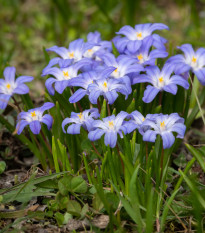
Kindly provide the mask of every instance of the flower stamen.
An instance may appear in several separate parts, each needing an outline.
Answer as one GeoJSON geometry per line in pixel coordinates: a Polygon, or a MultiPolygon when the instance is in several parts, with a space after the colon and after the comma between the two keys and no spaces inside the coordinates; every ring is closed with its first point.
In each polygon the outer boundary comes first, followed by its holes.
{"type": "Polygon", "coordinates": [[[197,58],[196,57],[192,57],[192,62],[195,63],[197,62],[197,58]]]}
{"type": "Polygon", "coordinates": [[[113,121],[108,121],[109,127],[111,129],[115,128],[114,127],[114,125],[113,121]]]}
{"type": "Polygon", "coordinates": [[[64,72],[66,71],[63,71],[64,76],[68,77],[69,76],[68,71],[64,72]]]}
{"type": "Polygon", "coordinates": [[[8,83],[6,86],[7,89],[10,89],[11,87],[10,83],[9,85],[8,83]]]}
{"type": "Polygon", "coordinates": [[[68,54],[70,58],[74,58],[74,52],[69,52],[68,54]]]}
{"type": "Polygon", "coordinates": [[[36,114],[34,110],[32,113],[31,111],[31,117],[36,117],[36,114]]]}
{"type": "Polygon", "coordinates": [[[143,55],[141,54],[140,54],[137,56],[138,60],[142,60],[143,59],[143,55]]]}
{"type": "Polygon", "coordinates": [[[77,115],[81,121],[83,119],[83,115],[81,111],[80,114],[77,115]]]}
{"type": "Polygon", "coordinates": [[[160,84],[161,83],[164,81],[163,77],[160,77],[159,80],[160,84]]]}
{"type": "Polygon", "coordinates": [[[107,84],[106,80],[103,84],[103,87],[106,88],[107,88],[107,84]]]}
{"type": "Polygon", "coordinates": [[[165,128],[165,122],[163,121],[164,122],[160,122],[160,128],[163,129],[165,128]]]}
{"type": "Polygon", "coordinates": [[[142,32],[137,32],[136,35],[137,33],[137,38],[140,39],[142,39],[142,32]]]}

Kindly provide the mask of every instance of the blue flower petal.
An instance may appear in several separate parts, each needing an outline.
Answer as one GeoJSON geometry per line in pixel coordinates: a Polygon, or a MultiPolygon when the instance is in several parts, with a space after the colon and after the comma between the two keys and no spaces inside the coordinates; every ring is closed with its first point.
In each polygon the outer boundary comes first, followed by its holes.
{"type": "Polygon", "coordinates": [[[68,87],[69,83],[69,80],[63,80],[61,81],[56,81],[55,83],[55,87],[56,91],[60,94],[62,94],[66,87],[68,87]]]}
{"type": "Polygon", "coordinates": [[[182,77],[178,75],[173,75],[170,80],[170,83],[173,83],[181,86],[185,88],[186,89],[190,88],[189,87],[189,85],[188,81],[187,81],[182,77]]]}
{"type": "Polygon", "coordinates": [[[165,85],[163,88],[163,90],[170,93],[174,95],[176,95],[177,91],[178,90],[177,85],[172,83],[172,84],[165,85]]]}
{"type": "Polygon", "coordinates": [[[100,95],[101,95],[101,91],[99,90],[94,90],[90,92],[89,95],[89,99],[92,104],[97,104],[97,100],[100,95]]]}
{"type": "Polygon", "coordinates": [[[54,95],[55,93],[55,91],[52,85],[53,85],[53,82],[54,84],[57,80],[54,78],[48,78],[45,83],[45,85],[50,95],[54,95]]]}
{"type": "Polygon", "coordinates": [[[86,94],[87,92],[88,91],[83,89],[82,88],[78,89],[69,99],[70,104],[71,103],[75,103],[82,99],[86,94]]]}
{"type": "Polygon", "coordinates": [[[148,31],[149,31],[150,35],[153,31],[158,30],[165,30],[163,29],[168,30],[169,30],[169,27],[167,25],[160,23],[153,23],[150,27],[148,31]]]}
{"type": "Polygon", "coordinates": [[[146,88],[145,92],[144,90],[144,94],[143,101],[146,103],[150,103],[156,96],[159,92],[160,90],[150,85],[149,84],[146,88]]]}
{"type": "Polygon", "coordinates": [[[118,96],[117,92],[114,90],[106,92],[105,91],[105,96],[108,101],[109,104],[112,105],[114,103],[118,96]]]}
{"type": "Polygon", "coordinates": [[[13,83],[15,80],[15,74],[16,70],[15,67],[6,67],[4,70],[3,75],[4,73],[5,80],[9,83],[13,83]]]}
{"type": "Polygon", "coordinates": [[[67,132],[69,134],[80,134],[80,132],[81,124],[72,124],[68,127],[67,132]]]}
{"type": "Polygon", "coordinates": [[[154,142],[155,142],[157,134],[159,134],[155,131],[151,130],[147,130],[143,135],[143,141],[154,142]]]}
{"type": "Polygon", "coordinates": [[[205,68],[196,70],[193,71],[196,76],[201,84],[205,86],[205,68]]]}
{"type": "Polygon", "coordinates": [[[50,51],[54,52],[59,55],[63,58],[66,59],[68,52],[68,50],[67,49],[63,47],[53,46],[53,47],[46,49],[46,51],[50,51]]]}
{"type": "Polygon", "coordinates": [[[25,127],[26,126],[30,123],[29,122],[25,120],[21,120],[17,123],[16,127],[17,133],[19,136],[25,127]]]}
{"type": "Polygon", "coordinates": [[[50,102],[47,102],[43,104],[44,105],[40,107],[39,110],[40,111],[43,113],[44,111],[48,110],[53,107],[55,106],[55,104],[50,102]]]}
{"type": "Polygon", "coordinates": [[[163,144],[163,148],[166,149],[170,148],[174,143],[175,139],[172,133],[170,132],[164,132],[160,135],[162,136],[163,144]]]}
{"type": "Polygon", "coordinates": [[[108,145],[112,148],[114,148],[116,146],[117,140],[117,132],[111,131],[110,132],[106,132],[104,138],[105,145],[109,146],[108,145]]]}
{"type": "Polygon", "coordinates": [[[48,75],[47,74],[48,69],[49,69],[53,66],[59,63],[60,59],[61,61],[62,59],[58,57],[56,58],[54,58],[50,60],[48,64],[42,71],[41,77],[42,76],[48,75]]]}
{"type": "Polygon", "coordinates": [[[22,83],[18,85],[13,91],[14,94],[25,94],[29,93],[29,89],[28,86],[22,83]]]}
{"type": "Polygon", "coordinates": [[[135,36],[136,32],[131,26],[126,26],[128,25],[124,26],[119,30],[120,31],[115,33],[117,34],[121,34],[127,37],[128,38],[133,37],[131,36],[135,36]]]}
{"type": "Polygon", "coordinates": [[[42,117],[41,122],[42,122],[47,125],[48,129],[50,130],[52,126],[53,120],[52,116],[48,114],[46,114],[42,117]]]}
{"type": "Polygon", "coordinates": [[[171,128],[170,130],[174,132],[178,133],[177,138],[184,138],[184,135],[186,130],[186,126],[184,124],[180,123],[175,123],[171,128]]]}
{"type": "Polygon", "coordinates": [[[34,135],[35,134],[39,134],[41,129],[41,125],[39,121],[36,120],[29,123],[30,128],[34,135]]]}
{"type": "Polygon", "coordinates": [[[88,137],[90,141],[95,141],[101,138],[101,136],[106,132],[104,130],[100,129],[96,129],[94,130],[89,132],[88,137]]]}
{"type": "Polygon", "coordinates": [[[0,94],[0,109],[5,109],[11,96],[11,95],[4,94],[0,94]]]}
{"type": "Polygon", "coordinates": [[[16,79],[16,83],[17,85],[21,84],[25,82],[31,82],[34,78],[31,76],[21,76],[16,79]]]}
{"type": "Polygon", "coordinates": [[[132,52],[132,53],[137,51],[141,46],[142,45],[142,41],[140,40],[136,40],[132,41],[132,40],[127,43],[127,47],[128,51],[132,52]]]}

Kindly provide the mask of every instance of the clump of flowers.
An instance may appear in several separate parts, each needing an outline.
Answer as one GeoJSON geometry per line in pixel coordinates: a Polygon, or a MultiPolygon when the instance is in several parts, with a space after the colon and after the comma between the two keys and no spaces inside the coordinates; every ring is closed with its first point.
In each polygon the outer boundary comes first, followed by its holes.
{"type": "MultiPolygon", "coordinates": [[[[190,71],[197,76],[201,84],[205,84],[205,77],[204,73],[205,65],[205,49],[201,48],[195,52],[190,44],[186,44],[178,47],[185,55],[176,55],[168,59],[163,65],[159,65],[157,61],[168,56],[166,49],[167,40],[153,32],[157,30],[169,30],[167,26],[161,23],[148,24],[138,24],[133,28],[129,26],[122,27],[112,41],[103,41],[99,32],[95,32],[87,34],[87,42],[80,38],[71,42],[67,48],[55,46],[47,49],[47,51],[56,53],[58,56],[51,59],[47,66],[42,70],[42,75],[45,79],[45,85],[48,92],[48,98],[57,101],[61,104],[62,125],[63,132],[69,134],[80,134],[81,126],[87,131],[89,140],[100,144],[100,139],[104,134],[104,143],[112,148],[118,145],[117,135],[119,134],[121,138],[130,134],[137,129],[145,142],[154,142],[157,135],[161,135],[164,149],[169,148],[174,144],[175,138],[172,132],[177,133],[177,138],[183,138],[185,133],[186,127],[184,124],[184,119],[177,113],[165,114],[150,110],[150,112],[145,111],[147,103],[153,102],[159,92],[165,92],[173,95],[177,95],[178,85],[187,90],[189,87],[189,81],[183,77],[190,71]],[[72,111],[70,116],[67,116],[63,110],[64,104],[71,107],[72,111]],[[60,99],[55,99],[55,91],[61,96],[60,99]],[[132,113],[126,112],[126,109],[132,109],[132,113]],[[127,102],[124,106],[121,101],[127,102]],[[104,113],[101,117],[102,107],[104,113]],[[114,45],[116,51],[112,50],[114,45]],[[65,128],[69,123],[69,127],[65,128]]],[[[15,94],[25,94],[29,92],[28,87],[23,83],[32,81],[34,77],[26,76],[20,76],[15,80],[15,67],[6,67],[4,71],[5,80],[1,79],[0,94],[0,108],[5,109],[10,98],[15,94]]],[[[49,102],[38,108],[31,109],[26,112],[23,111],[19,113],[16,126],[17,134],[21,134],[24,127],[28,125],[34,134],[39,134],[41,129],[41,123],[45,123],[50,130],[54,119],[48,114],[43,115],[43,112],[53,107],[53,103],[49,102]]],[[[161,112],[163,112],[164,107],[162,106],[161,112]]]]}

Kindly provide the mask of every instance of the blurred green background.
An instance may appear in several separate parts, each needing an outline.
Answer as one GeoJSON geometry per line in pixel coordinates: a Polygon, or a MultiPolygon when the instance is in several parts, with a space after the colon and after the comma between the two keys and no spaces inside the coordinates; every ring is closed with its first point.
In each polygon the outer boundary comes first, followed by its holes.
{"type": "Polygon", "coordinates": [[[39,1],[35,0],[0,0],[0,63],[17,66],[18,73],[33,75],[38,78],[42,69],[46,64],[43,51],[43,47],[47,48],[54,45],[63,46],[68,46],[69,42],[80,37],[85,38],[88,32],[97,30],[101,32],[103,39],[111,39],[122,26],[128,24],[132,26],[136,24],[150,22],[160,22],[168,25],[170,28],[170,32],[161,32],[159,33],[168,39],[173,48],[183,43],[191,43],[196,47],[205,46],[205,0],[198,1],[192,0],[144,0],[140,1],[134,0],[43,0],[39,1]]]}

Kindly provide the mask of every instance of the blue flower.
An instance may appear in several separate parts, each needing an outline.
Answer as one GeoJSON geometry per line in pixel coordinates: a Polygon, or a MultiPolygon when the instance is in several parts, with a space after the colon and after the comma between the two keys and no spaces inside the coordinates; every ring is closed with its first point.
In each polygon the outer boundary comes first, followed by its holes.
{"type": "Polygon", "coordinates": [[[82,111],[84,112],[78,113],[73,112],[72,111],[71,116],[72,117],[64,119],[62,123],[62,128],[64,133],[73,134],[80,134],[80,128],[82,127],[86,130],[90,131],[93,127],[94,118],[97,118],[101,115],[98,113],[98,109],[94,108],[91,108],[93,109],[82,111]],[[72,124],[68,126],[67,130],[65,132],[65,126],[71,123],[73,123],[72,124]]]}
{"type": "Polygon", "coordinates": [[[101,34],[97,31],[93,32],[88,33],[87,38],[87,43],[85,43],[86,48],[84,53],[83,56],[85,57],[99,59],[98,54],[103,54],[107,52],[111,52],[112,50],[112,43],[109,41],[102,41],[101,38],[101,34]]]}
{"type": "Polygon", "coordinates": [[[28,110],[28,112],[23,112],[19,113],[17,122],[16,129],[18,136],[22,132],[25,126],[29,125],[31,131],[35,134],[39,134],[41,129],[41,123],[43,123],[47,125],[48,129],[50,129],[52,125],[53,119],[51,116],[52,115],[47,114],[43,115],[44,111],[45,111],[53,107],[54,105],[53,103],[49,102],[47,102],[41,107],[28,110]]]}
{"type": "MultiPolygon", "coordinates": [[[[100,73],[94,71],[86,72],[85,72],[81,74],[77,77],[71,80],[70,83],[71,86],[81,87],[69,98],[69,102],[71,103],[75,103],[82,99],[84,96],[89,94],[88,88],[90,84],[91,84],[95,81],[93,80],[102,79],[100,78],[104,77],[104,73],[107,75],[110,73],[107,73],[107,69],[106,68],[106,73],[104,72],[100,73]]],[[[111,73],[113,69],[114,68],[111,68],[111,73]]]]}
{"type": "Polygon", "coordinates": [[[47,70],[46,69],[51,67],[59,63],[59,61],[66,60],[67,65],[68,64],[75,63],[81,60],[85,51],[85,44],[83,40],[84,39],[79,39],[72,41],[69,45],[68,49],[64,47],[53,46],[53,47],[46,49],[46,51],[50,51],[54,52],[60,56],[60,59],[59,57],[51,59],[48,65],[44,68],[43,73],[47,70]]]}
{"type": "Polygon", "coordinates": [[[127,121],[125,121],[123,125],[126,129],[127,133],[130,133],[136,129],[139,129],[144,121],[145,119],[143,115],[138,111],[137,110],[133,112],[126,117],[131,120],[127,121]]]}
{"type": "Polygon", "coordinates": [[[45,85],[48,90],[49,94],[54,95],[56,89],[56,91],[61,94],[62,94],[65,88],[69,86],[70,86],[70,81],[78,76],[78,71],[84,66],[90,64],[90,61],[88,60],[81,60],[81,61],[74,64],[66,68],[58,68],[56,67],[48,68],[44,74],[47,75],[52,75],[56,78],[48,78],[45,83],[45,85]],[[54,83],[55,87],[55,90],[54,90],[53,85],[54,83]]]}
{"type": "Polygon", "coordinates": [[[146,88],[143,99],[144,102],[148,103],[152,101],[160,91],[165,91],[170,93],[174,95],[177,93],[177,85],[179,85],[187,89],[189,88],[189,83],[182,77],[178,75],[175,75],[171,76],[174,70],[174,66],[169,64],[165,64],[161,71],[160,70],[157,66],[152,66],[148,67],[145,69],[147,74],[144,74],[140,75],[133,79],[133,84],[148,82],[152,84],[154,86],[148,85],[146,88]]]}
{"type": "Polygon", "coordinates": [[[130,57],[125,55],[121,55],[116,58],[115,57],[114,55],[110,53],[107,53],[101,56],[101,57],[105,64],[106,65],[109,67],[115,67],[115,70],[111,73],[109,77],[112,78],[116,79],[122,83],[124,83],[128,89],[130,94],[132,90],[131,87],[131,81],[129,76],[127,75],[134,72],[140,73],[138,72],[144,71],[144,67],[136,63],[136,59],[130,57]]]}
{"type": "Polygon", "coordinates": [[[88,137],[91,141],[95,141],[99,139],[105,134],[104,141],[107,146],[109,145],[112,149],[113,148],[116,146],[117,140],[117,134],[119,134],[122,139],[123,135],[122,133],[123,131],[126,135],[126,129],[123,125],[124,119],[127,117],[128,113],[122,111],[116,116],[113,115],[102,119],[102,122],[101,120],[97,120],[93,122],[93,124],[94,130],[89,132],[88,137]]]}
{"type": "Polygon", "coordinates": [[[125,95],[126,100],[127,99],[129,92],[129,91],[125,84],[120,83],[118,80],[114,79],[101,79],[97,80],[88,86],[89,95],[89,99],[92,104],[97,104],[97,100],[100,95],[103,95],[110,105],[114,103],[118,96],[118,93],[116,92],[119,92],[124,95],[125,95]]]}
{"type": "Polygon", "coordinates": [[[143,122],[142,126],[145,127],[149,127],[145,132],[143,135],[143,140],[146,141],[151,142],[155,142],[156,138],[157,135],[161,135],[163,142],[163,148],[165,149],[169,148],[174,144],[175,138],[172,132],[176,132],[177,134],[177,138],[183,138],[186,130],[186,126],[184,124],[184,119],[180,117],[177,113],[173,113],[169,115],[166,115],[160,114],[157,116],[155,115],[153,119],[148,119],[143,122]]]}
{"type": "Polygon", "coordinates": [[[164,44],[166,41],[165,39],[157,35],[152,35],[152,31],[158,30],[169,29],[167,26],[161,23],[157,23],[151,24],[152,23],[148,23],[144,24],[141,24],[135,25],[135,29],[130,26],[126,26],[128,25],[122,27],[119,32],[115,33],[117,34],[121,34],[125,36],[124,38],[118,37],[118,38],[114,40],[114,42],[119,51],[123,53],[126,48],[131,52],[135,52],[142,46],[142,42],[145,38],[151,36],[154,40],[154,46],[159,49],[164,48],[164,44]]]}
{"type": "Polygon", "coordinates": [[[185,73],[191,70],[196,76],[202,85],[205,85],[205,50],[204,48],[200,48],[195,52],[193,49],[192,45],[188,44],[184,44],[183,46],[177,47],[184,52],[184,56],[180,54],[178,55],[176,55],[168,59],[167,63],[170,63],[175,65],[175,72],[176,74],[180,74],[185,73]]]}
{"type": "Polygon", "coordinates": [[[155,49],[150,51],[151,47],[152,48],[154,41],[152,37],[147,37],[142,41],[142,45],[140,48],[137,52],[130,52],[127,50],[124,52],[128,55],[133,58],[136,58],[138,63],[144,66],[149,65],[155,65],[156,59],[159,58],[164,58],[168,56],[168,53],[163,49],[155,49]]]}
{"type": "Polygon", "coordinates": [[[14,94],[27,94],[29,91],[28,85],[27,87],[24,83],[25,82],[29,82],[33,80],[33,77],[29,76],[22,76],[18,77],[15,81],[15,74],[16,70],[15,67],[6,67],[4,70],[3,75],[4,73],[5,81],[4,79],[0,79],[0,107],[1,109],[5,109],[11,96],[14,94]]]}

